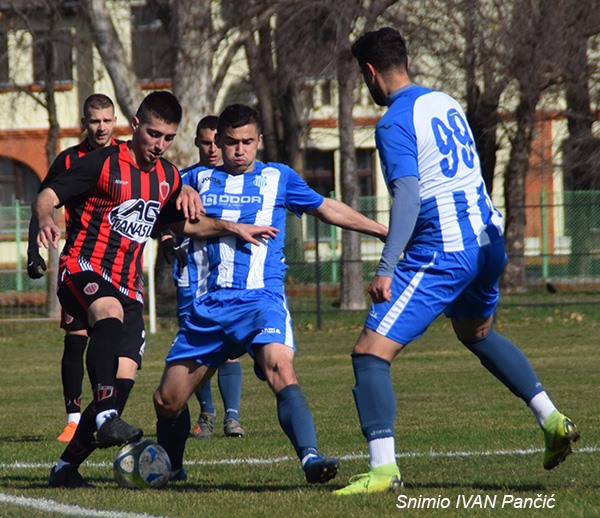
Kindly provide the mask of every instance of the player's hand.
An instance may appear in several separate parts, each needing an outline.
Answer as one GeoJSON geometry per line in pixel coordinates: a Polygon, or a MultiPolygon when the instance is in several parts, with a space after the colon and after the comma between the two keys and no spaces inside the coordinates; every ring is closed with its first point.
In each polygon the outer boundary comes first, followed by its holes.
{"type": "Polygon", "coordinates": [[[163,255],[165,259],[168,264],[172,264],[176,260],[180,268],[183,268],[187,266],[187,252],[183,248],[179,246],[174,238],[170,237],[162,239],[162,247],[163,255]]]}
{"type": "Polygon", "coordinates": [[[187,185],[183,185],[180,193],[176,201],[176,208],[183,211],[185,218],[193,221],[198,219],[202,215],[207,214],[200,199],[199,193],[193,188],[187,185]]]}
{"type": "Polygon", "coordinates": [[[28,250],[27,255],[27,270],[28,276],[32,279],[38,279],[42,277],[47,268],[46,264],[44,260],[39,253],[39,251],[37,248],[32,250],[28,250]]]}
{"type": "Polygon", "coordinates": [[[391,297],[392,293],[390,288],[392,281],[392,277],[382,276],[375,276],[369,287],[369,294],[373,302],[378,303],[387,301],[387,302],[391,301],[391,297]]]}
{"type": "Polygon", "coordinates": [[[280,230],[275,227],[269,226],[262,226],[250,224],[238,223],[232,223],[232,233],[242,240],[258,246],[258,245],[262,244],[258,239],[263,239],[274,238],[280,230]]]}
{"type": "Polygon", "coordinates": [[[61,232],[57,225],[52,221],[45,224],[40,224],[40,229],[37,236],[37,243],[39,247],[43,247],[47,249],[51,246],[58,249],[58,244],[61,236],[61,232]]]}

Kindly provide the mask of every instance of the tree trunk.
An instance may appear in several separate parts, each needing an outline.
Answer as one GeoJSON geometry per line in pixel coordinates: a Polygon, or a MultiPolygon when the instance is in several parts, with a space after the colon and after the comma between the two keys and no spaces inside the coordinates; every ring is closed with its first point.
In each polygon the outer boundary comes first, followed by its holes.
{"type": "MultiPolygon", "coordinates": [[[[354,102],[354,90],[358,73],[349,51],[339,56],[338,61],[337,79],[339,90],[339,101],[338,112],[341,164],[342,201],[353,208],[358,209],[359,190],[356,163],[356,154],[354,144],[354,124],[352,110],[354,102]]],[[[360,244],[360,234],[352,231],[342,231],[342,269],[340,310],[366,310],[366,301],[364,288],[360,244]]]]}
{"type": "Polygon", "coordinates": [[[85,10],[87,21],[91,29],[94,41],[104,64],[109,72],[115,91],[116,99],[124,115],[130,120],[134,117],[140,102],[143,98],[143,94],[131,62],[124,48],[111,19],[110,12],[104,0],[82,0],[85,10]]]}
{"type": "Polygon", "coordinates": [[[510,157],[505,174],[504,190],[505,202],[505,236],[508,261],[502,279],[502,286],[506,291],[515,293],[527,291],[525,272],[525,224],[526,220],[525,203],[525,179],[528,168],[531,143],[535,126],[535,112],[540,94],[539,90],[522,90],[520,103],[516,111],[517,125],[517,132],[513,139],[510,157]]]}

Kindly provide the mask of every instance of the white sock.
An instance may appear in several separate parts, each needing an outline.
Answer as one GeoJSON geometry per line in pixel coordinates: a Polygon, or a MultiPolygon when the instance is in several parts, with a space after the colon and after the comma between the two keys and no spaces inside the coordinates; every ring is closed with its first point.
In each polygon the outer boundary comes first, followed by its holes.
{"type": "Polygon", "coordinates": [[[97,414],[95,419],[96,421],[96,425],[98,431],[100,428],[104,423],[107,418],[113,415],[118,415],[116,410],[114,409],[107,409],[109,410],[102,411],[97,414]]]}
{"type": "Polygon", "coordinates": [[[387,438],[376,439],[368,442],[368,446],[370,459],[370,468],[373,469],[386,464],[396,463],[395,452],[395,441],[393,437],[385,437],[387,438]]]}
{"type": "Polygon", "coordinates": [[[535,396],[529,403],[529,407],[533,412],[540,427],[542,427],[549,416],[557,409],[545,391],[542,391],[535,396]]]}
{"type": "Polygon", "coordinates": [[[81,416],[81,413],[79,412],[75,413],[68,413],[67,416],[67,424],[71,422],[76,422],[74,423],[79,424],[81,416]]]}
{"type": "Polygon", "coordinates": [[[308,453],[301,461],[301,466],[303,469],[306,463],[309,459],[314,457],[318,457],[318,455],[314,453],[308,453]]]}

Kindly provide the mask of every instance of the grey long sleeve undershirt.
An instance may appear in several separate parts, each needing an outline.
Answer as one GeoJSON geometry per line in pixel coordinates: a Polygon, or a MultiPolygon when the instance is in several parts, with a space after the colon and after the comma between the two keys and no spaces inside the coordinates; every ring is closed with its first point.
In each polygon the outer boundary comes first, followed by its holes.
{"type": "Polygon", "coordinates": [[[375,275],[391,277],[400,257],[407,245],[413,232],[418,216],[420,208],[419,184],[417,176],[405,176],[392,181],[389,186],[392,199],[390,211],[389,229],[387,238],[377,270],[375,275]]]}

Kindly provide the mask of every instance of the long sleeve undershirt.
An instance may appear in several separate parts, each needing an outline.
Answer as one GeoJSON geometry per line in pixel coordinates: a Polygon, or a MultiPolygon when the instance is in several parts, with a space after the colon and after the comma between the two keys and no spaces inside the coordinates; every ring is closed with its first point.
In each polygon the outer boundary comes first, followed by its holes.
{"type": "Polygon", "coordinates": [[[382,276],[392,277],[401,255],[405,249],[413,232],[419,213],[420,205],[419,182],[417,176],[405,176],[396,179],[391,182],[389,187],[392,198],[392,203],[390,211],[389,231],[376,274],[382,276]]]}

